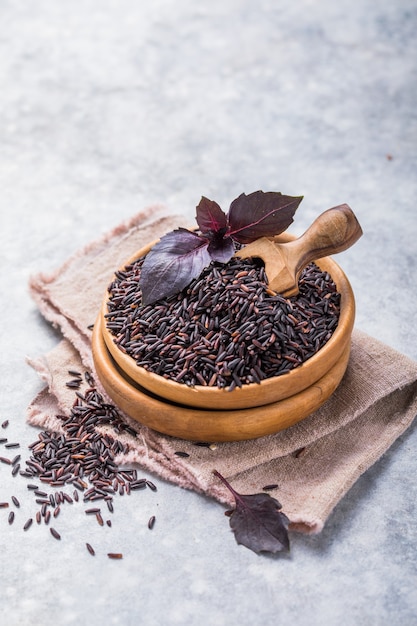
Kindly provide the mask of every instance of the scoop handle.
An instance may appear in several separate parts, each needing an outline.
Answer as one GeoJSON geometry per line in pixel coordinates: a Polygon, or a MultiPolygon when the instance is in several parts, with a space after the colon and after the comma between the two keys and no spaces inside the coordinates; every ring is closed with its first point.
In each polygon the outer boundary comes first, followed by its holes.
{"type": "Polygon", "coordinates": [[[362,236],[362,229],[352,210],[346,203],[324,211],[311,225],[302,236],[295,240],[282,245],[285,250],[286,261],[288,269],[295,274],[297,282],[299,274],[308,263],[326,256],[344,251],[356,242],[362,236]]]}

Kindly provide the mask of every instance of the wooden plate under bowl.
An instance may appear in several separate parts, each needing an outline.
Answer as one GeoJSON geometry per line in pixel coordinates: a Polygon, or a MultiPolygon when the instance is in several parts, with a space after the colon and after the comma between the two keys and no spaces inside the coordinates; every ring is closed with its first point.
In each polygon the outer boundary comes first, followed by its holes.
{"type": "MultiPolygon", "coordinates": [[[[351,339],[355,315],[355,301],[351,286],[345,274],[336,262],[330,257],[326,257],[316,262],[319,267],[330,274],[341,296],[341,306],[338,324],[331,338],[319,351],[300,366],[283,375],[263,380],[260,384],[255,383],[247,384],[230,392],[226,389],[197,385],[192,388],[148,371],[138,366],[133,358],[120,350],[114,342],[114,337],[107,328],[104,317],[107,312],[108,293],[104,299],[99,316],[101,320],[101,332],[107,349],[125,376],[135,382],[142,388],[170,402],[203,409],[229,410],[244,409],[271,404],[303,391],[318,381],[334,367],[345,353],[351,339]]],[[[139,251],[125,263],[124,267],[147,253],[155,243],[155,241],[139,251]]],[[[286,234],[281,237],[282,242],[294,239],[291,235],[286,234]]]]}
{"type": "Polygon", "coordinates": [[[103,335],[103,321],[99,315],[94,327],[92,342],[93,356],[96,372],[105,390],[114,403],[129,416],[146,426],[167,435],[198,442],[221,442],[251,439],[273,434],[290,426],[303,419],[319,408],[337,388],[345,372],[348,363],[350,351],[350,341],[348,341],[336,362],[322,377],[303,390],[282,400],[254,408],[227,410],[205,410],[173,403],[155,396],[140,386],[123,372],[117,364],[108,350],[103,335]]]}

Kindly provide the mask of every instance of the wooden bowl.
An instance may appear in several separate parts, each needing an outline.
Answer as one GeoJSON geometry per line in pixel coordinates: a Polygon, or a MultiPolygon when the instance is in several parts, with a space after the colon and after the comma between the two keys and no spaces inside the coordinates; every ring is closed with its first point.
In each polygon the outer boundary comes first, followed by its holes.
{"type": "MultiPolygon", "coordinates": [[[[329,257],[317,261],[317,265],[323,270],[329,272],[334,281],[341,296],[341,306],[338,324],[331,338],[319,351],[300,366],[283,375],[263,380],[260,384],[254,383],[244,385],[236,388],[231,392],[226,389],[198,385],[191,387],[174,381],[148,371],[138,366],[133,358],[120,350],[114,342],[113,336],[107,328],[104,316],[107,312],[108,293],[104,299],[99,316],[101,320],[101,332],[108,351],[123,373],[142,388],[170,402],[203,409],[229,410],[244,409],[267,405],[294,395],[306,389],[319,380],[336,365],[350,343],[355,314],[355,304],[353,292],[347,278],[336,262],[329,257]]],[[[137,252],[125,265],[127,265],[148,252],[154,244],[152,243],[137,252]]],[[[294,239],[287,234],[282,237],[282,241],[294,239]]]]}
{"type": "Polygon", "coordinates": [[[102,320],[100,315],[93,329],[92,349],[96,372],[105,390],[114,403],[129,416],[146,426],[167,435],[197,442],[226,442],[252,439],[272,434],[291,426],[317,410],[334,392],[341,380],[347,367],[350,351],[350,342],[348,342],[336,363],[317,381],[303,390],[282,400],[258,407],[233,410],[208,410],[184,406],[161,399],[142,388],[125,374],[115,362],[107,348],[102,331],[102,320]]]}
{"type": "MultiPolygon", "coordinates": [[[[319,408],[338,387],[348,364],[355,313],[354,295],[348,280],[339,266],[329,256],[316,262],[318,266],[331,275],[341,296],[341,310],[338,324],[330,340],[312,357],[300,366],[283,375],[229,391],[212,387],[197,386],[193,388],[164,378],[138,367],[133,359],[119,350],[106,326],[104,316],[107,311],[108,293],[104,300],[93,330],[92,345],[93,358],[96,372],[105,390],[114,403],[125,413],[142,424],[164,434],[193,441],[213,442],[235,441],[256,438],[275,433],[290,426],[303,419],[319,408]]],[[[129,264],[149,251],[153,243],[136,253],[125,265],[129,264]]],[[[294,238],[285,233],[281,241],[287,241],[294,238]]]]}

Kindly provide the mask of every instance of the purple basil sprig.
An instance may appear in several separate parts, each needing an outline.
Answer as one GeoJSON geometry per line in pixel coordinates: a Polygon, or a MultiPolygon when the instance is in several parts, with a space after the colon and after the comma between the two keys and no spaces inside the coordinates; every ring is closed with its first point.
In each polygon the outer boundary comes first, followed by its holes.
{"type": "Polygon", "coordinates": [[[288,533],[289,518],[281,511],[282,507],[278,500],[265,493],[260,493],[245,495],[238,493],[231,485],[217,470],[213,470],[213,474],[220,479],[232,494],[236,505],[234,509],[226,512],[229,516],[229,522],[237,543],[245,546],[256,553],[268,552],[273,553],[290,551],[290,545],[288,533]]]}
{"type": "Polygon", "coordinates": [[[243,193],[231,203],[227,215],[217,203],[203,196],[196,209],[196,220],[200,232],[194,232],[183,228],[179,228],[163,236],[147,255],[142,267],[140,282],[142,293],[142,304],[147,305],[160,299],[174,295],[186,287],[194,279],[213,261],[227,263],[235,253],[235,243],[247,244],[261,237],[277,235],[286,230],[293,221],[293,217],[303,197],[284,196],[279,192],[269,192],[257,191],[247,195],[243,193]]]}

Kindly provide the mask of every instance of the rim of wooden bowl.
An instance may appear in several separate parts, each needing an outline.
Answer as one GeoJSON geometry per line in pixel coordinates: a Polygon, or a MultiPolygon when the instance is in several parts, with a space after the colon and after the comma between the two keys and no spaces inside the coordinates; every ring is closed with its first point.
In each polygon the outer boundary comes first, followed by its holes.
{"type": "Polygon", "coordinates": [[[337,361],[320,379],[304,390],[290,397],[267,405],[251,408],[231,410],[210,410],[178,405],[155,396],[139,386],[122,372],[107,348],[102,331],[103,323],[99,315],[93,330],[92,348],[95,372],[107,394],[120,410],[143,425],[166,435],[196,442],[229,442],[253,439],[277,433],[306,418],[324,404],[336,389],[342,379],[348,364],[351,345],[348,343],[337,361]]]}
{"type": "MultiPolygon", "coordinates": [[[[302,364],[285,374],[263,380],[259,383],[252,383],[237,387],[233,391],[200,385],[191,387],[148,371],[138,366],[133,358],[120,350],[113,340],[113,336],[107,328],[104,315],[108,312],[107,305],[109,295],[107,291],[100,312],[102,322],[101,329],[105,344],[114,360],[125,374],[143,388],[171,402],[202,409],[243,409],[262,406],[285,399],[307,388],[324,376],[338,361],[351,339],[355,315],[355,303],[354,296],[350,283],[340,266],[329,256],[315,262],[319,267],[330,274],[341,296],[341,306],[338,324],[330,339],[320,350],[302,364]]],[[[156,242],[155,241],[142,248],[123,264],[123,268],[146,254],[156,242]]],[[[289,241],[295,238],[287,233],[280,238],[281,241],[289,241]]]]}

